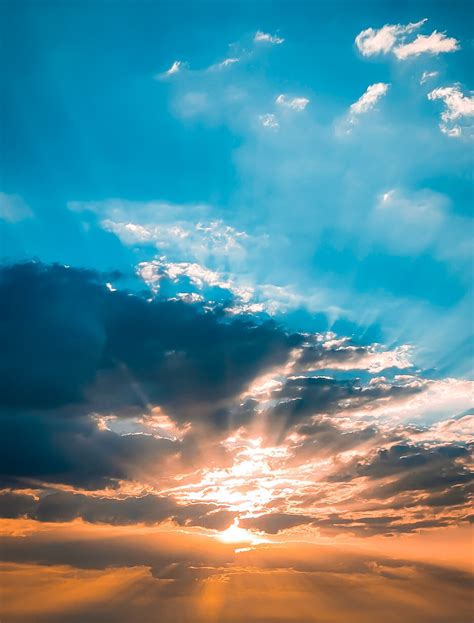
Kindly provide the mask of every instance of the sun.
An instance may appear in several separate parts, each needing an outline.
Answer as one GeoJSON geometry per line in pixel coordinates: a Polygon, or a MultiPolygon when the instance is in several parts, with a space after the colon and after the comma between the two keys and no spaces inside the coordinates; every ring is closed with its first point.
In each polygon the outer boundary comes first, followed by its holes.
{"type": "Polygon", "coordinates": [[[237,544],[246,544],[255,545],[264,541],[253,534],[239,526],[239,520],[235,519],[233,523],[229,528],[222,532],[218,535],[218,539],[224,543],[237,544]]]}

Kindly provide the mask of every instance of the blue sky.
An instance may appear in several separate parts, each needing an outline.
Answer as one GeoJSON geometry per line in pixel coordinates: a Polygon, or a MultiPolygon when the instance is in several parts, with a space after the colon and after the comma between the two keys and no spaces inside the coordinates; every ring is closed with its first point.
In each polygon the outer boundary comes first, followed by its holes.
{"type": "Polygon", "coordinates": [[[6,441],[0,452],[0,584],[6,588],[5,619],[17,623],[157,622],[222,623],[241,622],[462,623],[472,621],[470,538],[473,433],[473,160],[474,118],[472,8],[469,2],[341,1],[6,0],[0,3],[0,145],[0,437],[6,441]]]}
{"type": "Polygon", "coordinates": [[[5,88],[2,98],[1,255],[7,262],[33,258],[103,271],[116,270],[131,278],[139,268],[148,280],[157,271],[174,276],[164,293],[187,291],[214,300],[234,295],[250,313],[268,313],[297,331],[331,330],[365,343],[382,342],[393,348],[410,345],[414,363],[434,376],[469,376],[472,347],[472,96],[472,42],[467,3],[398,2],[116,3],[3,3],[1,68],[5,88]]]}

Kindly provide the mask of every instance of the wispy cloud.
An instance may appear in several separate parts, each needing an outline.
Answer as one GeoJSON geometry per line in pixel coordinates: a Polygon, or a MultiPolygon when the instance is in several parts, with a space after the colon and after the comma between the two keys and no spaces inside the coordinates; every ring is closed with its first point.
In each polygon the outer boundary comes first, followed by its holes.
{"type": "Polygon", "coordinates": [[[377,103],[387,92],[390,85],[385,83],[374,83],[376,84],[369,85],[367,89],[361,97],[356,102],[351,105],[350,110],[350,115],[358,115],[366,113],[373,109],[377,103]]]}
{"type": "Polygon", "coordinates": [[[283,94],[281,94],[276,97],[276,103],[281,106],[292,109],[298,111],[304,110],[307,105],[309,104],[310,100],[304,97],[289,97],[283,94]]]}
{"type": "Polygon", "coordinates": [[[177,74],[185,67],[185,63],[182,61],[175,60],[172,64],[169,69],[163,72],[156,75],[154,79],[160,80],[165,79],[173,75],[177,74]]]}
{"type": "Polygon", "coordinates": [[[234,57],[230,57],[223,60],[223,61],[209,67],[209,70],[216,70],[223,69],[232,65],[239,62],[241,58],[234,57]]]}
{"type": "Polygon", "coordinates": [[[267,42],[273,44],[282,44],[285,40],[286,39],[271,34],[260,31],[257,31],[254,37],[254,41],[257,42],[267,42]]]}
{"type": "Polygon", "coordinates": [[[428,81],[438,76],[440,72],[436,71],[424,71],[420,79],[420,85],[424,84],[428,81]]]}
{"type": "Polygon", "coordinates": [[[459,85],[453,85],[455,86],[437,88],[431,91],[427,96],[429,100],[442,100],[444,104],[445,108],[441,115],[441,122],[439,126],[442,132],[450,136],[455,137],[461,136],[463,132],[463,128],[461,124],[464,120],[474,116],[474,96],[463,95],[459,85]]]}
{"type": "Polygon", "coordinates": [[[275,114],[270,113],[268,114],[260,115],[259,118],[260,122],[262,126],[267,128],[276,129],[279,127],[279,123],[277,118],[275,114]]]}

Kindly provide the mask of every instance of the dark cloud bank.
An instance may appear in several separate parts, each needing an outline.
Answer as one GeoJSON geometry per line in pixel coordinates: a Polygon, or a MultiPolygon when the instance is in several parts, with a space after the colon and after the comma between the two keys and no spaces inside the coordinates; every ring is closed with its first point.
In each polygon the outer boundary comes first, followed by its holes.
{"type": "MultiPolygon", "coordinates": [[[[228,316],[223,309],[152,297],[149,291],[131,293],[106,287],[107,276],[62,266],[27,263],[2,268],[0,272],[0,380],[2,443],[0,462],[4,492],[0,499],[3,517],[26,517],[40,521],[67,521],[78,517],[93,523],[127,524],[136,523],[154,524],[168,519],[178,524],[224,529],[235,515],[223,505],[201,504],[180,505],[167,496],[103,497],[54,490],[55,485],[64,484],[90,491],[116,488],[121,481],[145,480],[150,473],[163,478],[178,467],[185,471],[231,460],[218,442],[228,433],[252,422],[256,416],[258,401],[238,397],[257,376],[288,362],[294,349],[306,343],[307,336],[288,332],[270,320],[257,321],[250,316],[228,316]],[[113,415],[119,419],[145,414],[159,405],[179,428],[189,426],[180,440],[147,434],[122,434],[98,427],[94,417],[113,415]],[[37,499],[20,489],[33,487],[40,491],[37,499]]],[[[463,507],[469,498],[472,476],[466,465],[470,454],[468,445],[442,444],[432,447],[405,441],[400,433],[382,434],[376,424],[350,431],[338,424],[338,412],[408,397],[423,390],[423,385],[390,383],[361,385],[359,381],[302,375],[286,378],[280,387],[272,392],[265,410],[268,439],[281,444],[291,430],[300,438],[291,448],[293,461],[310,456],[330,456],[370,442],[374,448],[367,454],[357,455],[327,479],[333,483],[365,482],[364,500],[388,501],[395,512],[391,518],[359,515],[317,517],[300,512],[274,511],[244,521],[247,527],[273,533],[305,523],[335,531],[351,530],[363,534],[410,532],[422,527],[446,525],[451,519],[421,516],[416,520],[400,521],[396,496],[404,495],[400,509],[420,505],[434,509],[463,507]]],[[[300,362],[303,367],[310,361],[347,358],[339,347],[323,353],[315,345],[303,349],[300,362]]]]}

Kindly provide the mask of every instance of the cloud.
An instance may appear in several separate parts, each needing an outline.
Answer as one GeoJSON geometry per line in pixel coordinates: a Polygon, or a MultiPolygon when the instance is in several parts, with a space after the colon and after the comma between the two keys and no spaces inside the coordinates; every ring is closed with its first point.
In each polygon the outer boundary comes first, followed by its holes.
{"type": "Polygon", "coordinates": [[[142,202],[133,202],[117,199],[112,199],[99,202],[69,202],[68,206],[71,211],[82,213],[92,212],[99,217],[101,226],[106,230],[115,234],[124,244],[134,246],[154,246],[161,254],[165,253],[170,260],[188,261],[206,264],[223,260],[227,263],[238,263],[245,258],[250,248],[258,248],[265,244],[265,236],[251,236],[243,230],[232,227],[219,218],[212,218],[212,207],[205,204],[173,204],[161,201],[142,202]]]}
{"type": "Polygon", "coordinates": [[[405,60],[411,57],[423,54],[430,54],[435,55],[457,51],[460,46],[457,40],[442,33],[434,31],[429,35],[418,34],[414,40],[406,42],[407,36],[420,28],[428,19],[424,19],[418,22],[405,25],[386,25],[379,29],[368,28],[357,35],[355,42],[362,55],[367,57],[375,55],[393,53],[398,60],[405,60]]]}
{"type": "Polygon", "coordinates": [[[261,31],[257,31],[254,37],[254,41],[257,42],[267,42],[273,44],[282,44],[285,40],[282,38],[275,35],[268,34],[261,31]]]}
{"type": "Polygon", "coordinates": [[[352,104],[346,114],[335,122],[334,127],[337,136],[346,136],[351,134],[354,127],[360,123],[360,118],[372,111],[376,110],[377,103],[387,94],[390,84],[384,83],[375,83],[368,86],[366,90],[357,101],[352,104]]]}
{"type": "Polygon", "coordinates": [[[279,124],[278,120],[275,114],[273,114],[269,113],[269,114],[260,115],[259,118],[261,125],[266,128],[274,129],[278,129],[279,125],[279,124]]]}
{"type": "Polygon", "coordinates": [[[233,316],[222,309],[165,298],[165,280],[190,280],[200,292],[223,285],[220,277],[191,262],[146,266],[151,284],[158,270],[158,289],[144,292],[120,290],[120,276],[35,263],[4,267],[0,273],[1,319],[1,429],[10,441],[0,458],[7,516],[26,516],[39,521],[70,521],[78,517],[86,521],[121,525],[167,521],[222,531],[234,517],[273,515],[254,524],[271,533],[305,527],[330,533],[349,532],[366,535],[411,532],[427,527],[462,523],[468,482],[466,464],[470,451],[466,419],[430,426],[404,424],[435,404],[441,409],[461,408],[472,395],[471,384],[426,380],[413,369],[407,347],[385,348],[377,344],[363,344],[331,334],[293,334],[263,317],[233,316]],[[418,509],[401,520],[395,509],[401,504],[418,509]],[[455,495],[447,496],[447,487],[457,487],[455,495]]]}
{"type": "Polygon", "coordinates": [[[16,223],[34,216],[30,208],[23,199],[23,198],[15,194],[7,194],[0,191],[0,220],[3,220],[9,223],[16,223]]]}
{"type": "Polygon", "coordinates": [[[2,307],[1,339],[4,347],[0,358],[2,402],[5,406],[48,408],[84,401],[86,389],[91,393],[91,402],[97,389],[113,405],[116,399],[123,401],[122,406],[143,405],[143,399],[132,389],[135,382],[150,402],[174,403],[183,418],[188,410],[216,410],[220,401],[239,393],[256,375],[267,367],[284,362],[300,338],[286,333],[269,321],[256,325],[248,318],[222,322],[219,314],[177,301],[153,300],[123,291],[112,291],[102,284],[95,273],[56,266],[28,263],[3,268],[0,274],[0,294],[5,303],[2,307]],[[25,365],[25,353],[29,353],[29,366],[25,365]],[[124,384],[127,377],[134,382],[124,384]]]}
{"type": "Polygon", "coordinates": [[[370,56],[380,54],[386,54],[392,50],[399,38],[420,28],[428,19],[424,19],[418,22],[405,25],[386,25],[379,29],[369,28],[359,33],[356,38],[355,42],[360,52],[365,56],[370,56]]]}
{"type": "Polygon", "coordinates": [[[304,110],[307,105],[310,101],[310,100],[304,97],[290,97],[290,98],[283,94],[279,94],[275,100],[278,105],[298,111],[304,110]]]}
{"type": "Polygon", "coordinates": [[[10,518],[22,517],[42,522],[66,522],[81,519],[89,523],[99,523],[113,525],[132,525],[137,524],[156,525],[168,520],[182,526],[198,526],[211,529],[224,530],[232,523],[234,514],[213,504],[189,504],[185,506],[178,505],[172,498],[148,494],[143,496],[131,496],[120,498],[109,496],[88,495],[68,492],[57,492],[53,491],[34,496],[22,493],[0,493],[0,516],[10,518]]]}
{"type": "Polygon", "coordinates": [[[428,53],[428,54],[437,55],[441,53],[447,53],[456,51],[460,48],[459,43],[455,38],[445,36],[447,35],[435,31],[430,35],[417,35],[416,39],[412,42],[395,47],[393,51],[396,57],[402,61],[412,56],[417,56],[428,53]]]}
{"type": "Polygon", "coordinates": [[[440,74],[439,73],[438,71],[424,71],[420,79],[420,85],[424,84],[431,79],[436,77],[440,74]]]}
{"type": "Polygon", "coordinates": [[[428,99],[433,101],[440,99],[444,104],[445,108],[441,115],[441,122],[439,126],[442,132],[453,137],[460,137],[464,131],[473,127],[470,125],[466,127],[464,120],[468,119],[474,116],[474,96],[466,95],[462,93],[458,84],[454,86],[437,88],[433,90],[427,95],[428,99]]]}
{"type": "Polygon", "coordinates": [[[350,115],[354,116],[355,115],[365,114],[374,108],[379,100],[387,93],[390,85],[385,83],[374,83],[376,84],[369,85],[363,95],[354,103],[350,106],[350,115]]]}
{"type": "Polygon", "coordinates": [[[240,58],[234,57],[229,57],[231,58],[227,58],[221,62],[217,63],[216,65],[212,65],[209,69],[211,70],[216,69],[223,69],[232,65],[240,61],[240,58]]]}
{"type": "Polygon", "coordinates": [[[315,339],[307,341],[299,351],[294,371],[308,371],[320,369],[343,370],[351,370],[364,369],[376,374],[388,368],[397,368],[402,369],[411,368],[410,349],[408,345],[399,346],[392,350],[388,350],[378,344],[362,345],[353,343],[350,338],[336,338],[335,334],[320,335],[316,334],[315,339]]]}
{"type": "Polygon", "coordinates": [[[156,75],[154,79],[160,80],[168,78],[179,73],[186,65],[183,61],[179,61],[175,60],[172,64],[169,69],[163,72],[156,75]]]}

